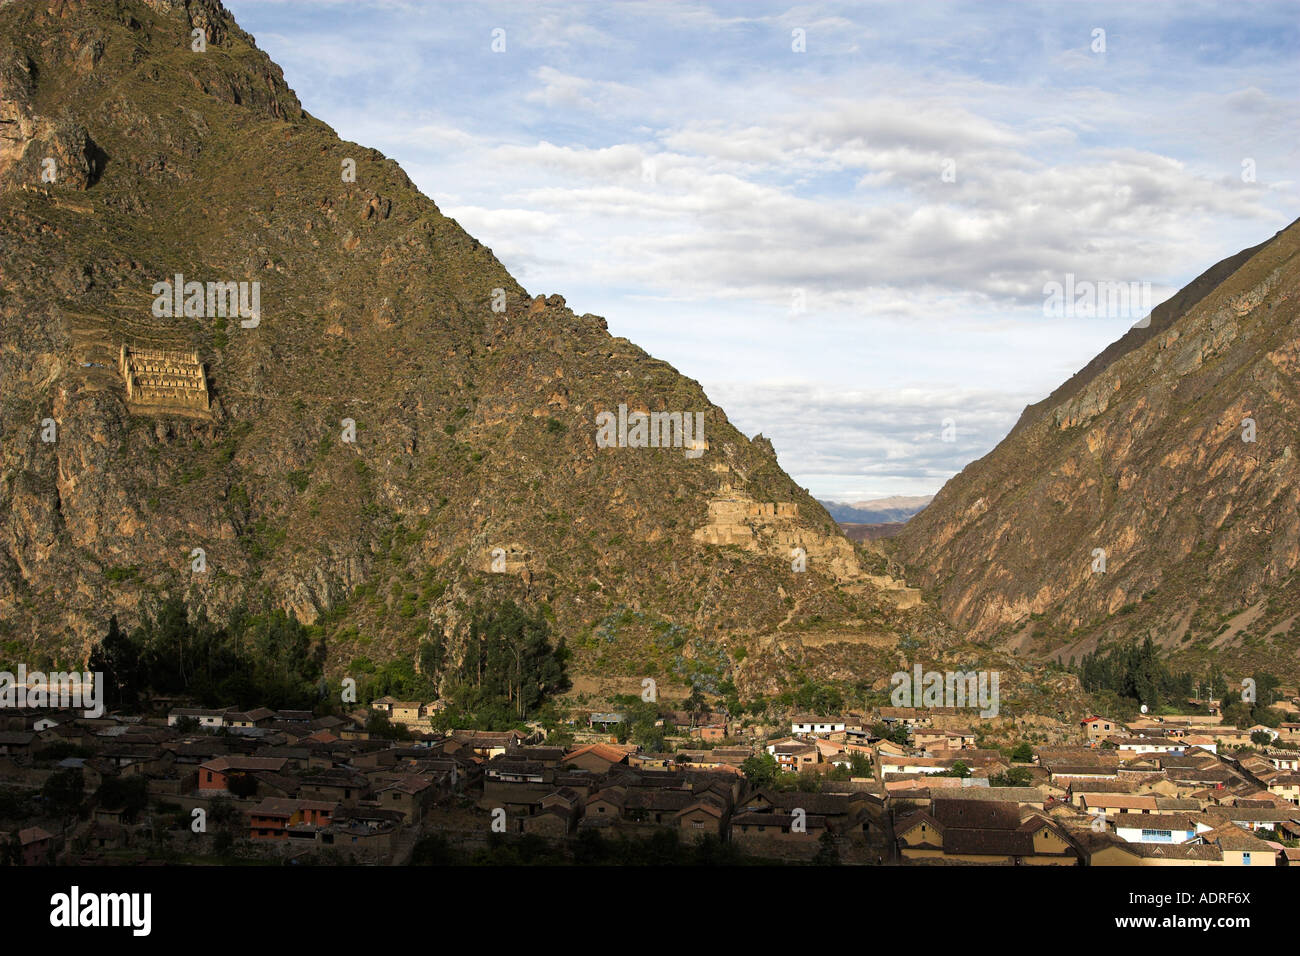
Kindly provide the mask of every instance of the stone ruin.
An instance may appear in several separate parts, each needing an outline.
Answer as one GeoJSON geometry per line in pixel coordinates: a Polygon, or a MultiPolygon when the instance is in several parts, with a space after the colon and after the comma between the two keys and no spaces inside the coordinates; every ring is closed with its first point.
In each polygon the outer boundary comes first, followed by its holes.
{"type": "Polygon", "coordinates": [[[775,518],[796,519],[798,515],[798,503],[778,502],[756,502],[746,496],[715,497],[708,505],[708,524],[694,532],[693,539],[700,543],[720,546],[731,545],[750,547],[754,542],[754,521],[764,524],[775,518]]]}
{"type": "Polygon", "coordinates": [[[136,347],[121,345],[118,368],[125,382],[128,403],[137,406],[207,413],[210,409],[210,398],[206,373],[196,351],[187,351],[136,347]]]}

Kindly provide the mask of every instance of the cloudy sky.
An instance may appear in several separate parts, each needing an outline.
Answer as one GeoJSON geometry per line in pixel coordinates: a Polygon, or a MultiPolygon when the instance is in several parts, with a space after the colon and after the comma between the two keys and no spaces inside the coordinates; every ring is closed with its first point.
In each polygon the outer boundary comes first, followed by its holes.
{"type": "Polygon", "coordinates": [[[787,471],[820,498],[851,501],[896,494],[927,494],[1002,439],[1026,404],[1040,399],[1128,328],[1146,309],[1096,316],[1047,314],[1044,289],[1050,282],[1145,283],[1153,306],[1219,259],[1261,241],[1300,216],[1300,5],[1290,4],[1086,3],[484,3],[225,0],[240,23],[279,64],[306,107],[343,136],[394,157],[423,191],[497,255],[531,294],[560,292],[576,312],[604,315],[610,327],[697,380],[743,432],[770,436],[787,471]]]}

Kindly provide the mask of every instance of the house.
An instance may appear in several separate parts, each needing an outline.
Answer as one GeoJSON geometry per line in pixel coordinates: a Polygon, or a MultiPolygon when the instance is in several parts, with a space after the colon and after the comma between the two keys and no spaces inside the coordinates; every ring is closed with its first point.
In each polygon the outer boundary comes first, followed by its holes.
{"type": "Polygon", "coordinates": [[[1129,843],[1110,831],[1094,832],[1084,830],[1072,834],[1074,841],[1082,848],[1088,866],[1222,866],[1222,852],[1216,847],[1196,841],[1182,844],[1148,843],[1129,843]]]}
{"type": "Polygon", "coordinates": [[[265,798],[249,812],[249,838],[253,840],[272,840],[287,839],[290,835],[289,828],[298,826],[319,827],[327,826],[338,808],[337,804],[321,801],[271,798],[265,798]]]}
{"type": "Polygon", "coordinates": [[[610,786],[602,789],[590,795],[587,800],[584,821],[603,819],[610,821],[622,820],[624,812],[627,791],[625,787],[619,786],[610,786]]]}
{"type": "Polygon", "coordinates": [[[1132,813],[1121,812],[1107,818],[1108,824],[1114,828],[1115,833],[1127,842],[1139,843],[1185,843],[1195,838],[1197,834],[1212,829],[1209,824],[1190,814],[1132,813]]]}
{"type": "Polygon", "coordinates": [[[928,751],[970,749],[975,747],[977,737],[973,732],[926,729],[919,728],[913,731],[912,742],[915,747],[928,751]]]}
{"type": "Polygon", "coordinates": [[[572,768],[599,773],[607,772],[612,766],[626,763],[629,755],[635,748],[623,748],[615,745],[599,743],[580,747],[566,754],[562,762],[572,768]]]}
{"type": "Polygon", "coordinates": [[[572,833],[579,817],[573,810],[560,805],[543,806],[536,814],[523,817],[518,820],[519,830],[524,833],[537,835],[550,839],[560,839],[572,833]]]}
{"type": "Polygon", "coordinates": [[[1114,765],[1092,764],[1054,763],[1047,767],[1050,781],[1056,785],[1069,787],[1074,781],[1105,781],[1112,782],[1117,780],[1119,776],[1118,767],[1114,765]]]}
{"type": "Polygon", "coordinates": [[[1095,743],[1105,739],[1126,728],[1118,722],[1099,715],[1090,715],[1081,720],[1081,726],[1087,739],[1095,743]]]}
{"type": "Polygon", "coordinates": [[[556,768],[563,761],[566,751],[564,747],[530,746],[518,748],[514,756],[522,759],[536,762],[547,768],[556,768]]]}
{"type": "Polygon", "coordinates": [[[928,708],[891,707],[880,707],[879,712],[881,721],[891,727],[896,723],[900,724],[910,729],[918,726],[927,727],[933,722],[928,708]]]}
{"type": "MultiPolygon", "coordinates": [[[[260,707],[245,712],[231,711],[225,715],[225,726],[237,729],[249,729],[267,727],[277,719],[276,713],[268,708],[260,707]]],[[[171,724],[169,716],[169,725],[171,724]]]]}
{"type": "Polygon", "coordinates": [[[1086,812],[1094,814],[1100,813],[1108,816],[1112,816],[1123,813],[1130,814],[1152,814],[1157,812],[1157,798],[1153,795],[1141,795],[1110,793],[1082,793],[1078,802],[1079,807],[1086,812]]]}
{"type": "Polygon", "coordinates": [[[1280,826],[1300,826],[1300,811],[1291,808],[1271,807],[1244,807],[1239,804],[1228,807],[1209,807],[1204,814],[1217,826],[1224,823],[1229,823],[1251,831],[1262,829],[1276,829],[1280,826]]]}
{"type": "Polygon", "coordinates": [[[820,761],[820,755],[818,749],[815,745],[801,743],[769,745],[766,749],[776,760],[781,770],[788,772],[798,772],[807,767],[813,767],[820,761]]]}
{"type": "Polygon", "coordinates": [[[1300,753],[1293,751],[1267,750],[1264,755],[1264,759],[1275,768],[1279,770],[1290,771],[1300,770],[1300,753]]]}
{"type": "Polygon", "coordinates": [[[707,835],[721,839],[725,837],[729,815],[726,801],[715,793],[705,792],[681,809],[677,815],[677,823],[683,837],[688,836],[697,838],[707,835]]]}
{"type": "Polygon", "coordinates": [[[1218,848],[1222,854],[1223,866],[1260,866],[1271,867],[1277,865],[1277,852],[1265,842],[1247,831],[1231,823],[1228,823],[1202,834],[1200,839],[1206,844],[1218,848]]]}
{"type": "Polygon", "coordinates": [[[714,760],[723,765],[739,768],[745,760],[755,755],[752,748],[747,746],[739,746],[737,747],[715,747],[712,752],[714,760]]]}
{"type": "Polygon", "coordinates": [[[824,821],[827,828],[838,834],[864,833],[867,821],[865,795],[858,793],[818,793],[784,792],[763,787],[738,803],[738,811],[742,813],[773,813],[791,815],[797,808],[824,821]]]}
{"type": "Polygon", "coordinates": [[[382,861],[389,859],[395,838],[401,831],[400,816],[392,811],[362,807],[352,808],[340,808],[329,826],[320,830],[316,838],[321,845],[332,847],[368,860],[382,861]]]}
{"type": "Polygon", "coordinates": [[[194,720],[204,729],[216,729],[226,726],[227,714],[231,712],[225,709],[183,708],[174,708],[168,714],[167,723],[169,727],[175,727],[183,720],[188,718],[194,720]]]}
{"type": "Polygon", "coordinates": [[[806,715],[794,717],[792,721],[792,733],[798,735],[843,733],[846,729],[846,723],[843,718],[806,715]]]}
{"type": "Polygon", "coordinates": [[[755,855],[784,856],[807,859],[816,855],[822,844],[822,838],[827,832],[825,819],[817,814],[803,812],[798,814],[781,811],[756,811],[737,814],[730,822],[730,842],[755,855]]]}
{"type": "Polygon", "coordinates": [[[1092,794],[1110,794],[1121,795],[1134,793],[1137,788],[1137,783],[1116,779],[1110,780],[1074,779],[1069,782],[1067,789],[1069,801],[1076,806],[1081,806],[1084,796],[1092,794]]]}
{"type": "Polygon", "coordinates": [[[1269,793],[1279,796],[1293,804],[1300,805],[1300,774],[1277,774],[1266,781],[1269,793]]]}
{"type": "Polygon", "coordinates": [[[336,768],[328,770],[307,773],[298,778],[302,796],[350,807],[354,806],[367,795],[370,789],[370,783],[366,777],[354,771],[341,768],[336,768]]]}
{"type": "Polygon", "coordinates": [[[21,849],[21,865],[26,866],[40,866],[52,863],[54,836],[42,828],[37,826],[19,829],[16,833],[2,834],[3,838],[6,842],[16,837],[21,849]]]}
{"type": "Polygon", "coordinates": [[[471,752],[485,759],[490,759],[513,750],[529,742],[530,736],[516,730],[499,732],[464,730],[453,730],[444,746],[445,752],[471,752]]]}
{"type": "Polygon", "coordinates": [[[820,738],[814,738],[813,743],[817,750],[822,761],[829,761],[833,758],[844,753],[845,749],[844,745],[828,739],[820,738]]]}
{"type": "Polygon", "coordinates": [[[405,823],[409,824],[417,822],[422,819],[432,803],[436,790],[433,781],[423,776],[407,775],[375,790],[376,801],[384,808],[400,812],[405,823]]]}
{"type": "Polygon", "coordinates": [[[924,860],[1025,865],[1079,865],[1082,853],[1063,827],[1032,811],[1022,820],[1018,804],[1007,802],[936,798],[928,810],[919,810],[900,818],[894,826],[899,854],[906,861],[924,860]]]}
{"type": "Polygon", "coordinates": [[[29,753],[36,738],[36,733],[29,731],[5,731],[0,733],[0,755],[7,756],[14,756],[29,753]]]}
{"type": "Polygon", "coordinates": [[[207,791],[228,792],[230,782],[259,772],[280,773],[287,762],[285,758],[253,757],[234,755],[224,755],[200,764],[198,770],[198,784],[200,792],[207,791]]]}
{"type": "Polygon", "coordinates": [[[125,848],[130,845],[130,832],[127,827],[116,824],[96,822],[92,822],[85,835],[85,840],[90,847],[99,850],[108,850],[125,848]]]}
{"type": "Polygon", "coordinates": [[[1137,754],[1184,754],[1187,749],[1187,742],[1180,737],[1150,737],[1142,736],[1134,737],[1112,736],[1105,739],[1114,744],[1121,756],[1137,754]]]}
{"type": "Polygon", "coordinates": [[[728,735],[728,728],[726,723],[712,723],[696,728],[697,735],[702,741],[716,743],[725,740],[728,735]]]}
{"type": "Polygon", "coordinates": [[[581,816],[583,805],[583,795],[570,787],[561,787],[542,798],[538,812],[522,818],[522,831],[552,838],[562,837],[573,833],[581,816]]]}

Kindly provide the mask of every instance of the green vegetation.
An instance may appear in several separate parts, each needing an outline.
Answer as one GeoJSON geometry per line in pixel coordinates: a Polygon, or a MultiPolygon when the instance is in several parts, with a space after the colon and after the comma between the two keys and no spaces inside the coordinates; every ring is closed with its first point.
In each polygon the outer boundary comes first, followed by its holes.
{"type": "Polygon", "coordinates": [[[421,671],[447,690],[449,705],[443,721],[473,721],[471,725],[486,729],[505,729],[525,720],[553,696],[565,692],[571,686],[566,669],[568,654],[563,637],[552,646],[549,625],[543,614],[531,615],[512,601],[476,606],[460,636],[467,650],[457,666],[446,659],[446,643],[434,641],[421,646],[421,671]]]}
{"type": "Polygon", "coordinates": [[[294,617],[278,609],[255,614],[238,607],[226,626],[216,626],[201,612],[193,620],[182,600],[172,596],[151,616],[146,614],[141,624],[129,635],[122,632],[114,616],[105,639],[93,650],[88,669],[105,673],[107,703],[110,708],[137,709],[141,698],[150,695],[191,695],[207,707],[232,703],[246,707],[262,705],[274,708],[310,709],[318,699],[324,648],[311,642],[307,628],[294,617]]]}
{"type": "MultiPolygon", "coordinates": [[[[1145,704],[1149,712],[1157,713],[1169,708],[1175,713],[1200,691],[1219,698],[1225,697],[1231,688],[1217,666],[1212,666],[1207,673],[1198,675],[1189,671],[1175,672],[1159,657],[1154,643],[1149,634],[1139,646],[1136,642],[1114,646],[1084,656],[1076,668],[1072,663],[1067,669],[1076,674],[1084,690],[1094,694],[1111,694],[1120,700],[1118,716],[1122,718],[1136,710],[1136,705],[1145,704]]],[[[1255,676],[1258,702],[1264,706],[1273,702],[1273,694],[1279,682],[1271,675],[1262,673],[1255,676]]]]}
{"type": "Polygon", "coordinates": [[[989,779],[989,787],[1021,787],[1030,786],[1032,782],[1032,773],[1029,768],[1021,767],[1013,767],[1003,773],[993,774],[989,779]]]}

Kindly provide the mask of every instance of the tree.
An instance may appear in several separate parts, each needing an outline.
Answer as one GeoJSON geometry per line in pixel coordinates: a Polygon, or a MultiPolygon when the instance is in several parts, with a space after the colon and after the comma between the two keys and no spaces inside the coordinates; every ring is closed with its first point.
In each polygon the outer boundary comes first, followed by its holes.
{"type": "Polygon", "coordinates": [[[755,789],[767,787],[771,787],[776,781],[779,768],[776,759],[770,754],[765,752],[748,758],[742,762],[741,769],[746,778],[755,789]]]}
{"type": "Polygon", "coordinates": [[[1034,758],[1033,748],[1028,742],[1022,741],[1013,750],[1011,754],[1011,760],[1019,762],[1032,762],[1034,758]]]}
{"type": "Polygon", "coordinates": [[[1022,787],[1029,786],[1032,781],[1032,773],[1029,768],[1021,767],[1013,767],[1004,773],[993,774],[989,781],[990,787],[1022,787]]]}
{"type": "Polygon", "coordinates": [[[113,615],[110,619],[108,632],[102,641],[92,649],[87,668],[94,674],[102,674],[104,678],[103,698],[107,710],[138,710],[139,698],[140,661],[137,647],[120,628],[117,616],[113,615]]]}
{"type": "Polygon", "coordinates": [[[18,831],[14,830],[0,846],[0,865],[7,866],[19,866],[23,864],[22,846],[18,836],[18,831]]]}
{"type": "Polygon", "coordinates": [[[467,651],[459,668],[451,675],[455,683],[453,698],[460,709],[479,717],[481,723],[512,724],[523,720],[548,699],[569,689],[571,685],[566,668],[569,653],[562,638],[552,647],[549,638],[549,625],[544,614],[531,615],[510,600],[491,605],[475,607],[464,635],[467,651]]]}
{"type": "Polygon", "coordinates": [[[840,858],[833,834],[827,829],[819,839],[819,848],[813,859],[813,863],[819,865],[840,865],[840,858]]]}
{"type": "Polygon", "coordinates": [[[393,724],[387,716],[381,712],[372,711],[365,722],[365,730],[370,737],[378,739],[395,740],[411,740],[411,734],[408,728],[403,725],[393,724]]]}
{"type": "Polygon", "coordinates": [[[227,782],[227,789],[234,797],[246,798],[254,796],[257,792],[258,782],[254,775],[241,773],[229,776],[227,782]]]}
{"type": "Polygon", "coordinates": [[[96,802],[104,808],[124,811],[124,820],[128,823],[134,823],[139,813],[148,805],[147,779],[142,776],[125,777],[105,777],[95,795],[96,802]]]}
{"type": "Polygon", "coordinates": [[[871,729],[874,736],[888,740],[902,746],[907,746],[909,741],[908,729],[900,723],[894,727],[884,721],[873,724],[871,729]]]}
{"type": "Polygon", "coordinates": [[[71,768],[50,774],[42,788],[42,796],[51,813],[57,815],[78,813],[84,798],[84,779],[80,768],[71,768]]]}
{"type": "Polygon", "coordinates": [[[701,715],[707,711],[708,705],[706,700],[698,687],[693,687],[690,694],[686,699],[684,705],[691,718],[691,728],[694,728],[701,715]]]}
{"type": "Polygon", "coordinates": [[[821,774],[811,768],[805,768],[798,773],[795,782],[795,788],[800,792],[810,793],[821,792],[823,781],[821,774]]]}

